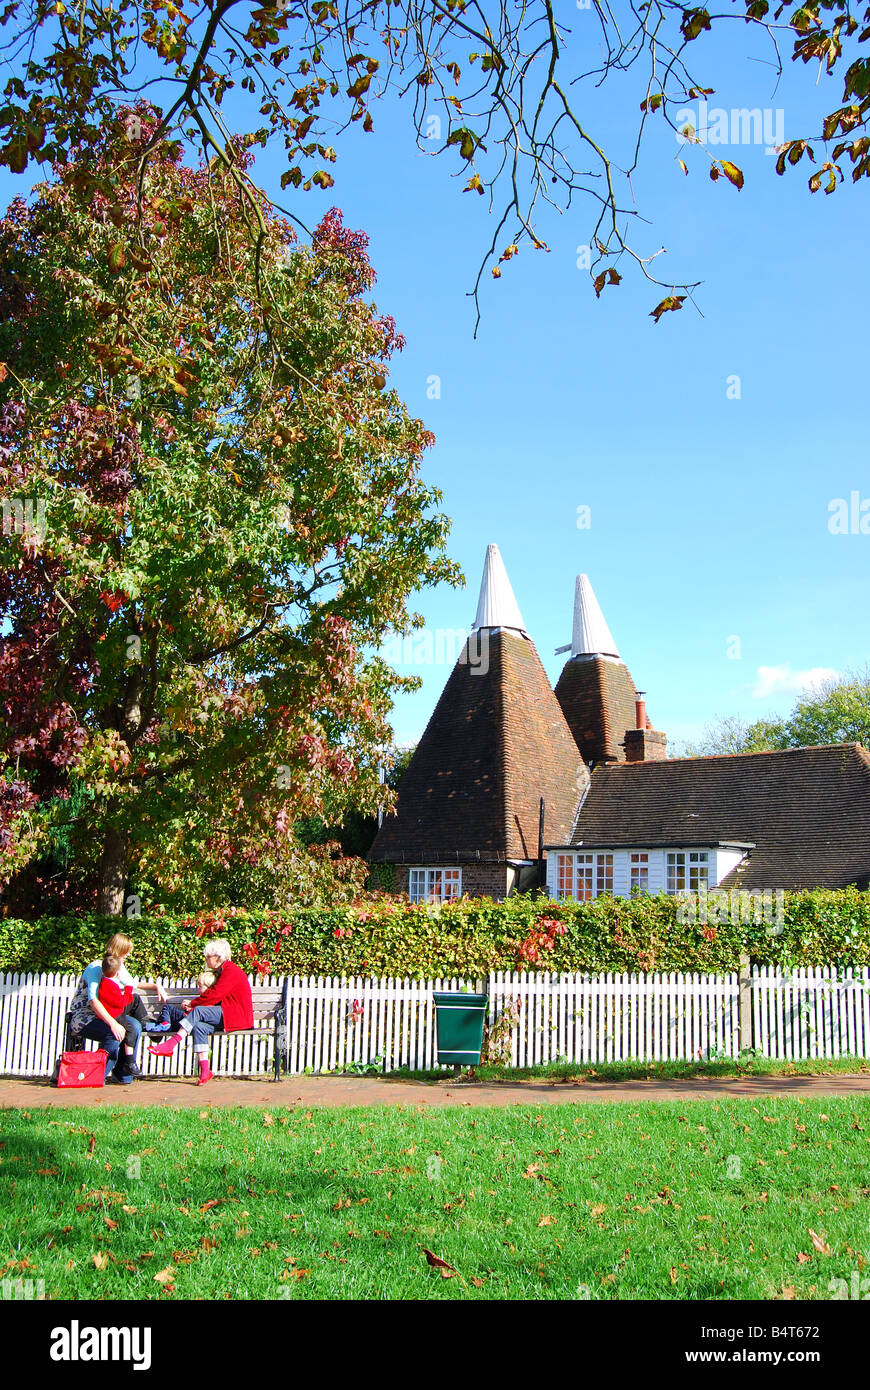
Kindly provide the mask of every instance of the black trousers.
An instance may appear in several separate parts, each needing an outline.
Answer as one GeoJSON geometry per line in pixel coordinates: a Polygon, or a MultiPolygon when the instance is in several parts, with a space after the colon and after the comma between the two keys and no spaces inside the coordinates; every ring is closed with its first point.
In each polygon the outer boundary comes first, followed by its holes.
{"type": "Polygon", "coordinates": [[[134,1048],[141,1034],[141,1029],[135,1029],[128,1021],[128,1017],[134,1019],[143,1027],[150,1022],[150,1015],[144,1002],[138,994],[134,994],[133,1001],[117,1020],[125,1027],[125,1044],[134,1048]]]}

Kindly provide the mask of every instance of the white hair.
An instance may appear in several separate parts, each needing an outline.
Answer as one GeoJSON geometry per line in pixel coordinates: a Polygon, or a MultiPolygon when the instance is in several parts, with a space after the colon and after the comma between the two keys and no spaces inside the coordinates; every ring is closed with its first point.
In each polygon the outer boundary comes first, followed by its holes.
{"type": "Polygon", "coordinates": [[[229,942],[224,939],[211,939],[204,948],[204,954],[206,957],[210,955],[217,956],[221,963],[231,959],[231,948],[229,942]]]}

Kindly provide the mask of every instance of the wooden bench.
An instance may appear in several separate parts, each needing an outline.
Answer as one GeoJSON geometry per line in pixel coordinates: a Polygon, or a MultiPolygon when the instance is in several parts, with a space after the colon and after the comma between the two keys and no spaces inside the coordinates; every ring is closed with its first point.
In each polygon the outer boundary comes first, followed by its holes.
{"type": "MultiPolygon", "coordinates": [[[[214,1036],[232,1038],[248,1036],[260,1039],[274,1038],[274,1080],[280,1080],[282,1060],[287,1054],[287,1015],[289,980],[285,980],[283,985],[252,985],[253,1016],[255,1028],[214,1034],[214,1036]]],[[[197,997],[200,991],[194,986],[164,987],[167,1003],[178,1004],[197,997]]],[[[159,1012],[161,1005],[155,986],[141,985],[136,989],[152,1014],[159,1012]]],[[[73,1039],[70,1030],[71,1013],[66,1014],[64,1050],[72,1050],[81,1045],[73,1039]]],[[[143,1026],[143,1035],[148,1029],[143,1026]]]]}

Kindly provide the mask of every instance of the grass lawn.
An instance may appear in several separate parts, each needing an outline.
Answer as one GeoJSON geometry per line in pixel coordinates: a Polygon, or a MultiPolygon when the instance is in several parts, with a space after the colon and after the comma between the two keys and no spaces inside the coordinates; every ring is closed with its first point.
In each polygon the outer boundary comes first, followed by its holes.
{"type": "Polygon", "coordinates": [[[859,1097],[564,1106],[423,1110],[408,1108],[349,1109],[53,1110],[0,1111],[0,1278],[44,1280],[47,1298],[118,1299],[456,1299],[667,1299],[830,1298],[830,1279],[850,1280],[870,1259],[870,1099],[859,1097]],[[424,1246],[457,1272],[428,1265],[424,1246]]]}
{"type": "MultiPolygon", "coordinates": [[[[701,1078],[733,1079],[756,1076],[858,1075],[870,1072],[867,1059],[855,1056],[790,1061],[752,1055],[735,1060],[622,1062],[585,1064],[562,1060],[535,1066],[510,1068],[493,1064],[482,1064],[463,1073],[466,1079],[511,1083],[538,1078],[556,1081],[581,1082],[586,1081],[667,1080],[701,1078]]],[[[391,1078],[443,1081],[450,1078],[450,1069],[442,1067],[428,1070],[397,1069],[387,1074],[391,1078]]],[[[371,1065],[345,1068],[345,1073],[380,1074],[380,1068],[371,1065]]]]}

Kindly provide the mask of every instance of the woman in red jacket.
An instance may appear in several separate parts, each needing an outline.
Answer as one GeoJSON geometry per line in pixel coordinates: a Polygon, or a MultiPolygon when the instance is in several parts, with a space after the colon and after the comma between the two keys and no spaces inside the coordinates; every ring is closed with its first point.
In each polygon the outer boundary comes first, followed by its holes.
{"type": "Polygon", "coordinates": [[[195,999],[185,1001],[182,1006],[187,1016],[183,1019],[175,1036],[148,1049],[155,1056],[169,1056],[188,1034],[192,1035],[200,1072],[197,1085],[205,1084],[214,1077],[209,1064],[209,1040],[214,1032],[244,1030],[253,1028],[253,1011],[251,986],[243,970],[231,961],[231,949],[227,940],[217,939],[209,942],[204,951],[206,964],[216,975],[215,982],[195,999]]]}

